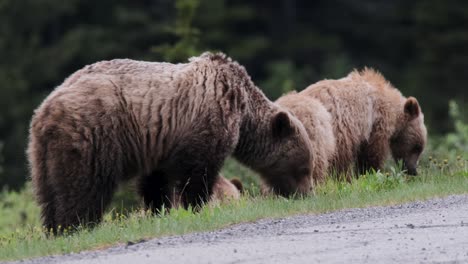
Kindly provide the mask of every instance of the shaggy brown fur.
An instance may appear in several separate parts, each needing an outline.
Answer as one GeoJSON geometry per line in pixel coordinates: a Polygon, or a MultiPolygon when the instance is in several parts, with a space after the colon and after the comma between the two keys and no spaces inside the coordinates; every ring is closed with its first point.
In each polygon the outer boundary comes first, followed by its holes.
{"type": "Polygon", "coordinates": [[[310,176],[315,184],[319,183],[324,181],[328,170],[329,164],[335,152],[335,139],[331,122],[332,119],[330,114],[320,102],[314,98],[293,92],[282,96],[275,102],[288,110],[302,122],[308,134],[312,145],[311,152],[312,157],[311,162],[312,171],[310,172],[310,176]]]}
{"type": "Polygon", "coordinates": [[[110,201],[118,183],[136,177],[139,183],[138,190],[147,206],[158,211],[164,204],[168,209],[177,198],[184,207],[190,206],[196,207],[206,202],[212,193],[212,187],[225,158],[232,152],[246,164],[262,173],[273,188],[289,193],[304,187],[304,180],[292,168],[309,166],[308,139],[304,137],[304,129],[299,122],[267,99],[253,83],[244,68],[224,55],[207,53],[184,64],[174,64],[136,61],[125,59],[99,62],[85,67],[73,74],[47,97],[35,112],[31,124],[28,151],[32,181],[41,208],[44,226],[55,230],[59,224],[63,227],[98,222],[110,201]],[[275,168],[282,169],[286,174],[275,172],[275,168]],[[280,167],[270,167],[278,161],[280,167]]]}
{"type": "Polygon", "coordinates": [[[243,192],[243,187],[241,181],[237,179],[233,179],[229,180],[224,177],[220,175],[216,180],[213,187],[213,192],[210,199],[210,203],[214,203],[225,202],[233,200],[238,200],[240,197],[242,190],[243,192]]]}
{"type": "Polygon", "coordinates": [[[337,172],[346,172],[349,178],[351,165],[355,164],[356,170],[358,174],[371,168],[376,169],[381,169],[384,161],[391,152],[396,160],[402,160],[409,174],[416,174],[416,169],[419,157],[425,146],[427,134],[421,109],[416,99],[412,97],[406,98],[377,72],[371,69],[365,69],[361,72],[355,71],[344,78],[337,80],[324,80],[310,86],[300,93],[318,99],[331,114],[334,133],[337,141],[337,147],[333,161],[333,165],[337,172]]]}

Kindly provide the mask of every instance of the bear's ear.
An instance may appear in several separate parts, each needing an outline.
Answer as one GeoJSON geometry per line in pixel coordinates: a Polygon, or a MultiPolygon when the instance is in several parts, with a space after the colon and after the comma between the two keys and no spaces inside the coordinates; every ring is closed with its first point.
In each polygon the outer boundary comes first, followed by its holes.
{"type": "Polygon", "coordinates": [[[231,182],[236,188],[240,193],[244,193],[242,192],[244,191],[242,182],[237,178],[234,178],[230,180],[231,182]]]}
{"type": "Polygon", "coordinates": [[[273,136],[281,138],[286,137],[290,135],[294,132],[294,128],[288,115],[286,112],[280,112],[276,114],[275,114],[272,119],[272,128],[273,136]]]}
{"type": "Polygon", "coordinates": [[[406,101],[404,105],[404,112],[409,118],[409,120],[412,120],[418,117],[420,113],[420,107],[417,100],[413,97],[409,97],[406,101]]]}

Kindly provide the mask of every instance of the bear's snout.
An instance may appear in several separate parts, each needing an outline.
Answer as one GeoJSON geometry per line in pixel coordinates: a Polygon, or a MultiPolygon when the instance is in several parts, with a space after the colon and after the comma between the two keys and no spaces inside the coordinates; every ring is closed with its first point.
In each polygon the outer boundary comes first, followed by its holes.
{"type": "Polygon", "coordinates": [[[413,176],[417,176],[417,172],[416,168],[408,168],[407,171],[408,174],[413,176]]]}
{"type": "Polygon", "coordinates": [[[405,162],[404,166],[404,170],[406,170],[407,174],[413,176],[417,176],[417,169],[415,165],[411,165],[405,162]]]}

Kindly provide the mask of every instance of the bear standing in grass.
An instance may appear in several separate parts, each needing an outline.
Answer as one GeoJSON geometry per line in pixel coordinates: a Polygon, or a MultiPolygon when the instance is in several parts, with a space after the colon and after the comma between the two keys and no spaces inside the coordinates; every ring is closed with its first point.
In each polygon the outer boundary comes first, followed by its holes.
{"type": "Polygon", "coordinates": [[[135,61],[126,59],[99,62],[85,67],[70,76],[48,96],[36,111],[31,122],[28,155],[33,185],[41,209],[44,225],[49,229],[56,231],[58,226],[66,227],[98,222],[110,201],[119,182],[137,178],[139,192],[147,206],[157,211],[163,206],[167,208],[175,204],[197,207],[206,202],[212,193],[213,185],[226,157],[232,153],[245,164],[258,171],[272,188],[286,194],[308,190],[308,176],[300,173],[309,168],[309,142],[305,130],[299,121],[267,99],[261,91],[255,86],[244,68],[222,54],[206,53],[183,64],[175,64],[135,61]]]}
{"type": "Polygon", "coordinates": [[[418,160],[425,146],[427,134],[423,114],[417,100],[412,97],[406,98],[377,72],[371,69],[365,69],[361,72],[355,71],[344,78],[337,80],[323,80],[306,88],[300,94],[318,99],[331,114],[334,134],[337,140],[335,153],[332,164],[337,173],[345,173],[350,180],[351,166],[355,166],[355,172],[359,174],[372,168],[376,170],[381,169],[386,158],[391,153],[394,159],[403,161],[404,168],[410,175],[416,175],[418,160]]]}
{"type": "Polygon", "coordinates": [[[288,110],[302,122],[307,132],[312,145],[311,150],[311,169],[310,176],[313,183],[316,184],[323,182],[325,179],[329,168],[329,164],[335,152],[335,139],[333,131],[331,115],[319,101],[309,96],[306,96],[296,92],[292,92],[282,96],[275,102],[278,104],[288,110]]]}

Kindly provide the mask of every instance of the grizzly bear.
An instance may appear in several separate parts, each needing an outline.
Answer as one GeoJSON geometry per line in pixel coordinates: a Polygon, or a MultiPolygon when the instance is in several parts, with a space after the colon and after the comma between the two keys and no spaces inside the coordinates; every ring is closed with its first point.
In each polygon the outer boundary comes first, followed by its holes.
{"type": "Polygon", "coordinates": [[[157,212],[161,207],[169,208],[174,198],[179,197],[182,206],[196,208],[205,203],[211,195],[214,182],[227,156],[232,154],[245,164],[258,172],[272,188],[283,194],[307,191],[308,176],[302,172],[309,170],[309,153],[310,143],[303,126],[296,118],[273,103],[255,86],[244,68],[223,54],[206,53],[180,64],[135,61],[127,59],[104,61],[89,65],[71,75],[47,97],[35,112],[31,122],[28,155],[33,186],[42,211],[43,224],[49,229],[99,222],[119,183],[132,179],[137,179],[138,191],[146,206],[157,212]]]}
{"type": "Polygon", "coordinates": [[[307,132],[312,145],[311,152],[311,166],[312,170],[310,175],[312,183],[317,184],[324,181],[328,172],[329,164],[335,152],[335,139],[333,131],[331,115],[319,101],[309,96],[306,96],[295,92],[291,92],[281,97],[275,102],[289,111],[302,122],[307,132]]]}
{"type": "Polygon", "coordinates": [[[213,187],[213,191],[209,202],[212,203],[227,202],[233,200],[238,200],[243,192],[243,186],[240,180],[236,178],[229,180],[221,175],[215,180],[213,187]]]}
{"type": "Polygon", "coordinates": [[[357,175],[371,169],[379,170],[390,153],[396,161],[401,160],[407,173],[411,175],[416,175],[418,161],[426,143],[427,134],[423,114],[417,100],[413,97],[406,98],[379,73],[371,69],[366,68],[361,71],[353,71],[347,77],[336,80],[324,80],[309,86],[299,94],[313,97],[319,100],[331,114],[332,118],[333,132],[336,139],[336,150],[331,164],[337,173],[344,173],[349,181],[350,180],[353,164],[357,175]]]}

